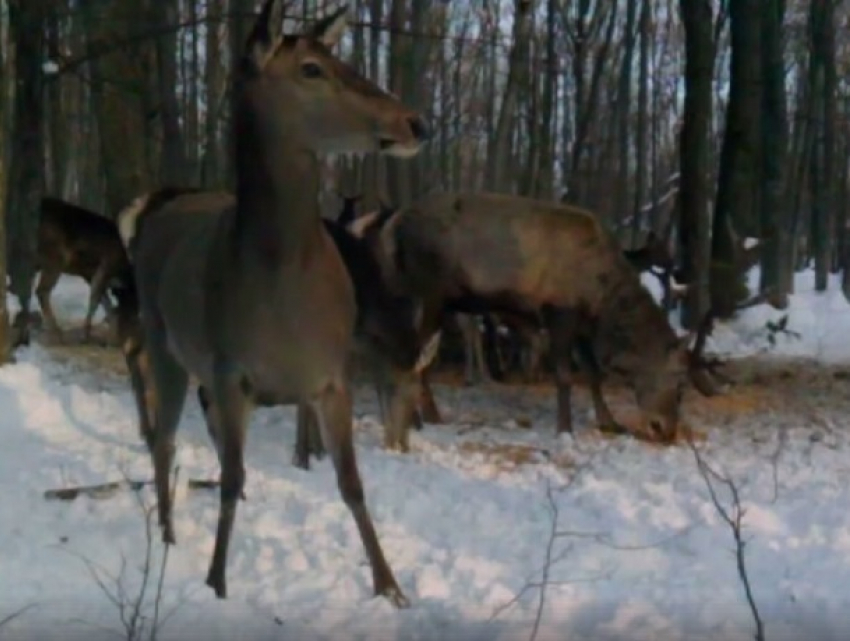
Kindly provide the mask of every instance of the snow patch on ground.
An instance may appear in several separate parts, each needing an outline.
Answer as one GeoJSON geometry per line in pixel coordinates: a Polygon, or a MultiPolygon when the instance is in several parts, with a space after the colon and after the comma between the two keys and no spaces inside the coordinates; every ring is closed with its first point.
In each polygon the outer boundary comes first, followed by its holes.
{"type": "MultiPolygon", "coordinates": [[[[752,622],[736,572],[730,532],[714,508],[688,447],[660,449],[626,438],[606,440],[586,428],[593,424],[589,394],[576,389],[577,435],[554,436],[554,398],[549,388],[457,388],[439,384],[434,391],[451,423],[412,434],[410,455],[383,452],[373,391],[358,389],[356,443],[368,503],[387,557],[414,607],[402,612],[371,596],[371,578],[353,521],[339,497],[331,462],[323,459],[307,473],[291,466],[295,411],[289,407],[257,410],[252,420],[246,455],[248,501],[240,502],[228,566],[229,598],[220,602],[203,583],[212,549],[218,506],[217,493],[186,490],[186,479],[217,477],[217,464],[193,395],[189,396],[178,440],[180,475],[175,507],[177,545],[170,550],[162,600],[163,613],[172,613],[158,638],[449,639],[527,639],[537,614],[542,569],[548,565],[549,577],[538,639],[724,639],[752,637],[752,622]]],[[[850,350],[841,339],[850,309],[840,293],[814,294],[804,273],[789,308],[789,328],[803,334],[800,341],[780,341],[773,352],[732,364],[739,385],[727,396],[706,400],[689,391],[684,412],[692,426],[706,433],[702,456],[736,483],[746,510],[747,564],[769,640],[847,639],[850,571],[850,448],[848,444],[850,350]],[[839,365],[830,368],[792,355],[839,365]]],[[[0,431],[3,435],[0,494],[0,620],[23,606],[34,606],[2,628],[3,638],[105,638],[121,628],[116,609],[101,593],[83,559],[122,579],[128,594],[138,591],[145,548],[145,520],[138,501],[154,506],[152,488],[120,492],[105,500],[45,501],[41,493],[49,488],[151,476],[150,461],[138,436],[131,394],[116,353],[111,368],[92,365],[86,353],[104,348],[78,348],[78,358],[59,358],[56,351],[36,344],[20,352],[17,364],[0,369],[0,431]]],[[[765,349],[758,328],[782,314],[758,306],[719,328],[714,348],[747,356],[765,349]]],[[[82,280],[62,278],[53,300],[64,325],[81,324],[88,292],[82,280]]],[[[631,400],[622,389],[606,390],[615,413],[629,412],[631,400]]],[[[162,550],[155,533],[153,560],[158,565],[162,550]]],[[[719,499],[729,506],[730,497],[719,488],[719,499]]]]}

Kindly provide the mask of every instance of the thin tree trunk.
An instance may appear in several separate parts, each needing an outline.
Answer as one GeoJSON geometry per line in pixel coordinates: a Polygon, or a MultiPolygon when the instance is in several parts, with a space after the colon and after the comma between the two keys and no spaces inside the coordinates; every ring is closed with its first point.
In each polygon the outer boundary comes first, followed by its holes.
{"type": "Polygon", "coordinates": [[[11,0],[8,4],[11,41],[15,43],[15,85],[12,120],[11,163],[6,200],[7,222],[6,255],[11,292],[20,300],[21,312],[17,335],[14,339],[15,344],[27,344],[29,340],[29,317],[32,288],[37,267],[36,258],[36,242],[41,200],[45,191],[43,121],[43,106],[44,84],[43,72],[46,2],[31,0],[11,0]]]}
{"type": "Polygon", "coordinates": [[[694,329],[708,309],[709,301],[708,276],[708,212],[707,205],[709,189],[707,178],[709,147],[708,132],[711,115],[713,64],[714,55],[711,22],[711,6],[709,0],[680,0],[680,9],[685,30],[685,104],[680,146],[680,181],[679,204],[680,215],[679,240],[685,280],[690,284],[688,296],[682,311],[682,326],[694,329]]]}
{"type": "Polygon", "coordinates": [[[788,228],[788,208],[784,196],[787,150],[787,123],[785,109],[785,77],[782,44],[782,28],[784,8],[784,0],[766,0],[762,20],[762,63],[763,83],[762,88],[761,141],[762,147],[761,162],[761,268],[760,291],[774,290],[773,301],[781,307],[787,306],[787,279],[785,272],[792,272],[791,237],[788,228]]]}

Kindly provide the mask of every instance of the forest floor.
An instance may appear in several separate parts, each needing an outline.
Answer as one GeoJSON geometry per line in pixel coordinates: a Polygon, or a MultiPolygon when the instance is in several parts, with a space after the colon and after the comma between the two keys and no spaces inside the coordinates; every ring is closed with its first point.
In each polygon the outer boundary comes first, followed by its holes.
{"type": "MultiPolygon", "coordinates": [[[[36,343],[20,352],[17,364],[0,369],[0,431],[3,435],[0,500],[0,639],[146,637],[158,618],[158,638],[371,639],[522,639],[752,639],[756,627],[737,565],[735,533],[720,511],[734,516],[738,496],[744,570],[768,640],[845,639],[850,635],[850,427],[850,347],[840,339],[850,323],[850,306],[834,295],[795,295],[787,325],[800,339],[780,335],[768,353],[764,323],[783,314],[758,307],[719,329],[712,348],[735,357],[726,368],[735,383],[725,394],[707,399],[689,390],[682,413],[698,439],[695,446],[660,447],[625,437],[605,438],[594,430],[589,392],[581,386],[574,394],[576,436],[554,434],[554,393],[550,385],[463,387],[444,377],[433,387],[447,423],[412,433],[409,455],[384,451],[373,390],[363,385],[356,393],[356,446],[368,503],[387,556],[413,607],[399,612],[371,594],[371,577],[353,520],[339,496],[331,462],[325,458],[304,472],[290,464],[295,434],[293,407],[259,409],[253,416],[246,452],[247,499],[239,505],[228,565],[228,599],[220,602],[203,583],[212,550],[218,507],[218,492],[188,489],[187,480],[217,478],[218,466],[192,391],[178,437],[175,521],[177,544],[169,549],[160,592],[163,549],[157,533],[152,487],[61,501],[45,500],[45,490],[152,476],[149,458],[138,436],[134,406],[122,360],[116,348],[36,343]]],[[[80,325],[88,289],[83,281],[67,278],[57,288],[54,305],[64,325],[80,325]]],[[[636,416],[630,392],[613,384],[605,390],[615,415],[628,423],[636,416]]]]}

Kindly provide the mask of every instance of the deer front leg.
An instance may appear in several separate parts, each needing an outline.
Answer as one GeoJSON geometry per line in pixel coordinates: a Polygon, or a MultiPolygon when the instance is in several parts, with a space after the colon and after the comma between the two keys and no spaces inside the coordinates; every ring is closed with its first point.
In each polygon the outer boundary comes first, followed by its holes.
{"type": "Polygon", "coordinates": [[[393,449],[403,452],[409,452],[409,431],[416,418],[419,387],[418,377],[412,372],[394,372],[392,381],[385,386],[386,394],[388,401],[386,415],[384,419],[385,437],[384,444],[387,449],[393,449]]]}
{"type": "Polygon", "coordinates": [[[442,424],[443,420],[438,409],[430,386],[428,368],[420,374],[419,406],[421,411],[421,417],[424,422],[435,424],[442,424]]]}
{"type": "Polygon", "coordinates": [[[456,313],[457,323],[463,335],[465,364],[465,381],[467,385],[472,385],[478,382],[490,382],[491,378],[484,358],[483,343],[481,332],[478,323],[477,315],[456,313]]]}
{"type": "Polygon", "coordinates": [[[50,300],[50,294],[55,287],[61,275],[61,270],[51,267],[46,267],[41,270],[38,283],[36,289],[36,294],[48,331],[61,341],[63,340],[63,333],[57,322],[50,300]]]}
{"type": "Polygon", "coordinates": [[[569,310],[557,309],[546,309],[543,315],[551,336],[553,357],[555,366],[555,383],[557,391],[557,417],[556,430],[558,434],[565,432],[573,432],[571,409],[571,394],[572,378],[571,355],[577,329],[577,321],[576,314],[569,310]]]}
{"type": "Polygon", "coordinates": [[[585,340],[578,340],[576,346],[576,354],[578,363],[588,375],[590,384],[593,405],[596,418],[600,431],[615,434],[623,434],[629,431],[616,421],[602,394],[601,382],[603,377],[590,344],[585,340]]]}
{"type": "Polygon", "coordinates": [[[213,388],[209,398],[217,414],[217,430],[220,441],[221,474],[219,515],[213,555],[205,584],[212,588],[218,598],[226,598],[226,571],[227,555],[236,513],[238,499],[242,496],[245,482],[244,455],[247,422],[251,404],[249,383],[243,374],[223,357],[217,357],[214,367],[213,388]]]}
{"type": "Polygon", "coordinates": [[[340,494],[353,516],[372,569],[374,594],[386,596],[395,607],[407,607],[409,602],[401,590],[385,557],[365,501],[363,488],[357,465],[352,432],[352,404],[350,392],[341,380],[328,386],[312,403],[319,423],[321,434],[335,467],[340,494]]]}

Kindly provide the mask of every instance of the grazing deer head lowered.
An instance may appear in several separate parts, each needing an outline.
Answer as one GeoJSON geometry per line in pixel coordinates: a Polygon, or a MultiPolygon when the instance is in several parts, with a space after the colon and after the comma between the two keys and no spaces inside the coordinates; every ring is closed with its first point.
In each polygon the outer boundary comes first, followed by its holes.
{"type": "Polygon", "coordinates": [[[340,491],[355,520],[373,571],[374,589],[400,607],[407,603],[386,560],[366,505],[352,441],[352,405],[347,373],[356,313],[353,286],[338,252],[320,221],[318,198],[320,175],[317,153],[378,151],[403,157],[414,156],[427,136],[427,126],[420,116],[330,53],[346,26],[344,7],[299,35],[281,35],[283,0],[266,0],[234,73],[235,205],[210,206],[221,195],[201,193],[178,196],[152,212],[144,199],[123,211],[119,224],[135,265],[145,347],[149,355],[157,409],[153,454],[160,520],[165,542],[174,542],[168,478],[174,455],[175,435],[191,373],[209,393],[207,420],[221,463],[221,504],[215,546],[206,582],[220,598],[226,597],[225,566],[237,503],[245,482],[243,455],[248,417],[255,403],[297,404],[314,414],[337,473],[340,491]]]}
{"type": "Polygon", "coordinates": [[[436,324],[444,311],[478,313],[504,310],[541,319],[550,336],[558,396],[557,431],[572,431],[570,359],[574,350],[590,377],[593,402],[600,427],[621,431],[601,394],[601,379],[603,371],[618,371],[632,386],[645,423],[663,441],[675,437],[682,394],[689,372],[688,340],[677,338],[664,312],[645,289],[614,238],[589,211],[523,197],[483,193],[447,193],[430,195],[391,216],[372,215],[361,217],[351,227],[371,243],[393,288],[430,300],[423,325],[436,324]]]}

